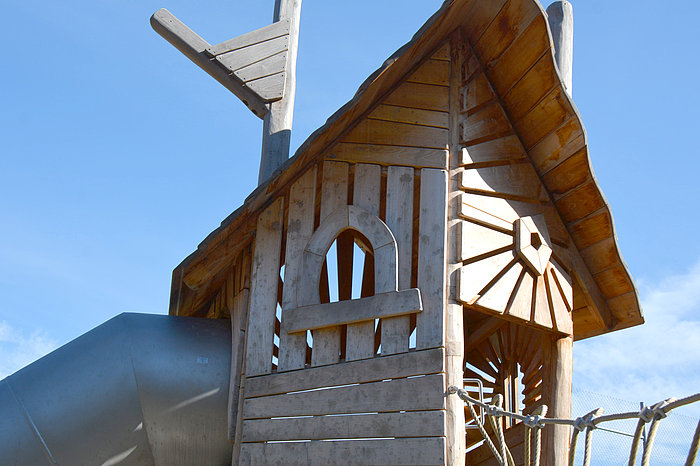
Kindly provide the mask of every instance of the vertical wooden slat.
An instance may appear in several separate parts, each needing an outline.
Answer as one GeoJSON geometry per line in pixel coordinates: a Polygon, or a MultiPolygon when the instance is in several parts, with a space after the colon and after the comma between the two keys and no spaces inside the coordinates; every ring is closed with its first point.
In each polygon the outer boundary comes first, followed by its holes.
{"type": "MultiPolygon", "coordinates": [[[[238,393],[236,401],[236,424],[235,431],[231,432],[233,436],[234,446],[232,454],[232,464],[237,464],[240,449],[242,434],[242,415],[245,387],[247,358],[241,356],[242,364],[241,364],[238,393]]],[[[249,289],[243,288],[236,298],[237,304],[235,306],[241,310],[239,322],[243,328],[241,346],[243,348],[247,348],[249,334],[246,330],[248,320],[250,313],[250,293],[249,289]]],[[[244,252],[244,257],[243,266],[246,267],[249,263],[248,252],[244,252]]],[[[249,273],[245,267],[242,272],[242,276],[249,273]]],[[[230,387],[231,390],[236,387],[230,387]]]]}
{"type": "Polygon", "coordinates": [[[260,214],[257,225],[254,256],[252,267],[250,309],[248,325],[248,336],[246,356],[247,375],[250,376],[270,373],[273,347],[273,339],[277,301],[277,293],[280,268],[280,259],[282,232],[283,199],[279,198],[260,214]]]}
{"type": "MultiPolygon", "coordinates": [[[[414,168],[406,167],[390,166],[387,173],[386,222],[396,239],[398,251],[398,290],[410,288],[412,264],[413,203],[414,181],[414,168]]],[[[405,316],[384,319],[382,326],[382,336],[381,342],[382,354],[394,354],[408,351],[410,330],[410,316],[405,316]]]]}
{"type": "MultiPolygon", "coordinates": [[[[327,216],[337,209],[347,205],[348,187],[348,163],[326,161],[323,165],[320,219],[321,224],[327,216]]],[[[337,363],[339,359],[340,345],[340,332],[338,327],[313,331],[313,346],[311,363],[313,366],[337,363]]]]}
{"type": "Polygon", "coordinates": [[[446,231],[447,185],[447,174],[446,170],[428,169],[421,169],[418,268],[418,286],[421,291],[423,303],[423,311],[418,314],[417,321],[416,339],[417,349],[424,349],[442,346],[444,342],[444,329],[443,314],[445,303],[446,231]]]}
{"type": "MultiPolygon", "coordinates": [[[[463,64],[466,54],[465,41],[459,29],[453,33],[450,43],[450,77],[449,100],[450,104],[449,125],[449,171],[448,184],[449,194],[447,204],[448,213],[447,226],[448,245],[446,255],[447,268],[446,272],[448,291],[445,308],[445,343],[446,347],[445,370],[446,386],[463,386],[465,337],[463,307],[457,300],[457,281],[461,264],[461,241],[459,224],[463,223],[459,215],[461,208],[461,199],[459,195],[460,180],[463,170],[461,163],[462,152],[460,144],[460,104],[462,92],[462,78],[463,64]]],[[[446,402],[446,451],[447,455],[446,464],[461,466],[465,464],[466,449],[465,410],[462,401],[449,396],[446,402]]]]}
{"type": "Polygon", "coordinates": [[[306,278],[299,276],[302,253],[313,232],[316,173],[315,168],[308,171],[293,184],[290,190],[286,246],[285,259],[286,257],[284,284],[282,303],[282,324],[279,353],[278,370],[282,371],[303,368],[305,363],[306,341],[306,333],[300,334],[288,334],[285,330],[284,314],[287,309],[297,308],[298,304],[296,294],[298,281],[306,278]]]}
{"type": "MultiPolygon", "coordinates": [[[[353,205],[360,207],[375,215],[379,215],[380,201],[381,167],[377,165],[363,164],[357,164],[355,170],[353,201],[353,205]]],[[[354,360],[372,357],[374,353],[374,321],[348,325],[347,329],[346,360],[354,360]]],[[[374,286],[374,267],[369,267],[370,259],[366,258],[363,267],[363,280],[374,286]]],[[[363,290],[362,297],[374,294],[374,290],[368,295],[365,283],[363,283],[363,290]]]]}
{"type": "MultiPolygon", "coordinates": [[[[571,418],[572,381],[572,369],[573,365],[572,350],[573,341],[572,337],[558,338],[545,333],[542,337],[543,363],[542,402],[548,406],[547,417],[558,418],[571,418]]],[[[560,425],[552,425],[543,431],[543,444],[542,465],[547,466],[563,466],[567,464],[570,433],[570,426],[560,425]]]]}

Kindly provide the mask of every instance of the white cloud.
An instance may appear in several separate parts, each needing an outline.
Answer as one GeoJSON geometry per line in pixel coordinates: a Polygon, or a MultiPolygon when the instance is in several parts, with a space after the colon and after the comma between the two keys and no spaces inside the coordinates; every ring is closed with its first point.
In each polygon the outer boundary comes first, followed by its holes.
{"type": "MultiPolygon", "coordinates": [[[[653,403],[672,396],[680,398],[700,392],[700,261],[684,273],[669,277],[657,283],[639,282],[643,309],[646,321],[645,325],[575,343],[574,348],[574,388],[608,395],[627,400],[653,403]]],[[[700,413],[700,406],[694,406],[677,411],[696,416],[700,413]]]]}
{"type": "Polygon", "coordinates": [[[57,342],[45,332],[40,330],[36,330],[29,334],[24,334],[11,327],[6,321],[0,321],[0,380],[13,373],[30,363],[52,351],[57,347],[57,342]]]}

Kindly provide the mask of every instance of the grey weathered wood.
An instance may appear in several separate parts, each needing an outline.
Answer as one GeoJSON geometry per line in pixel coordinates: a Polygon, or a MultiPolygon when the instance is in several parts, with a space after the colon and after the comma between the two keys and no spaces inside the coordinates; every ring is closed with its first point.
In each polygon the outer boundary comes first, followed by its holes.
{"type": "Polygon", "coordinates": [[[360,440],[329,442],[262,443],[247,443],[242,446],[239,465],[277,464],[307,466],[321,466],[341,464],[350,466],[390,464],[397,466],[441,466],[445,464],[445,439],[441,437],[374,440],[360,440]]]}
{"type": "Polygon", "coordinates": [[[282,72],[270,76],[266,76],[252,81],[246,82],[246,86],[254,91],[259,95],[267,102],[272,102],[280,99],[283,97],[284,89],[284,85],[286,78],[286,73],[282,72]]]}
{"type": "Polygon", "coordinates": [[[285,70],[287,59],[287,52],[281,52],[271,56],[260,61],[239,69],[233,73],[245,83],[270,75],[281,73],[285,70]]]}
{"type": "Polygon", "coordinates": [[[330,416],[278,419],[263,419],[247,420],[243,422],[243,442],[336,439],[396,437],[438,437],[444,434],[445,413],[441,410],[425,411],[338,416],[330,416]]]}
{"type": "Polygon", "coordinates": [[[327,366],[247,378],[246,383],[246,397],[256,397],[296,391],[310,390],[322,387],[370,382],[387,379],[437,373],[442,371],[444,355],[444,350],[440,348],[382,357],[376,357],[368,360],[349,362],[327,366]]]}
{"type": "MultiPolygon", "coordinates": [[[[458,176],[460,161],[459,127],[461,118],[459,109],[460,105],[464,65],[464,44],[465,40],[461,34],[461,29],[457,29],[450,38],[449,50],[451,59],[449,80],[450,84],[450,148],[448,188],[449,192],[447,207],[447,230],[448,238],[446,258],[447,266],[446,277],[447,296],[445,310],[445,344],[446,348],[445,371],[446,385],[462,387],[463,383],[465,362],[464,353],[466,331],[464,327],[464,307],[456,300],[456,282],[461,250],[458,224],[466,223],[459,218],[460,198],[456,194],[458,190],[458,176]]],[[[448,397],[446,401],[446,464],[453,466],[464,466],[466,455],[465,409],[461,400],[448,397]]]]}
{"type": "Polygon", "coordinates": [[[286,310],[285,315],[285,330],[289,333],[295,333],[367,321],[374,321],[374,319],[405,315],[420,312],[422,308],[420,292],[417,288],[402,291],[383,293],[368,297],[350,300],[320,304],[286,310]]]}
{"type": "Polygon", "coordinates": [[[231,441],[235,440],[237,421],[240,404],[240,393],[241,381],[243,377],[243,363],[245,355],[246,339],[246,335],[245,326],[248,319],[248,290],[245,289],[232,299],[233,305],[231,310],[232,342],[231,369],[229,388],[228,409],[228,434],[231,441]]]}
{"type": "Polygon", "coordinates": [[[444,409],[445,399],[444,379],[440,374],[376,382],[297,393],[292,393],[245,399],[243,409],[243,419],[315,415],[384,412],[407,410],[435,410],[444,409]]]}
{"type": "Polygon", "coordinates": [[[260,97],[242,85],[242,83],[232,78],[226,69],[211,61],[205,51],[210,45],[168,11],[160,8],[151,18],[151,24],[154,30],[174,46],[188,58],[244,102],[243,103],[258,117],[263,118],[269,112],[268,108],[260,97]]]}
{"type": "Polygon", "coordinates": [[[282,303],[282,314],[278,366],[278,371],[303,368],[305,363],[306,344],[306,335],[292,335],[286,332],[286,310],[298,307],[296,292],[299,280],[306,277],[300,277],[302,254],[303,249],[313,232],[313,224],[315,205],[316,168],[309,170],[294,183],[290,190],[285,259],[285,270],[282,303]]]}
{"type": "MultiPolygon", "coordinates": [[[[378,217],[380,209],[381,170],[380,165],[356,164],[353,191],[353,205],[361,208],[378,217]]],[[[368,358],[374,354],[374,321],[370,321],[348,325],[347,329],[346,348],[346,360],[350,361],[368,358]]]]}
{"type": "Polygon", "coordinates": [[[289,41],[289,37],[285,35],[268,41],[262,42],[217,56],[216,60],[232,72],[248,66],[259,61],[288,50],[289,41]]]}
{"type": "Polygon", "coordinates": [[[284,19],[269,25],[215,45],[210,46],[206,49],[206,53],[212,58],[216,56],[242,48],[247,47],[279,37],[289,35],[290,29],[290,23],[289,19],[284,19]]]}
{"type": "Polygon", "coordinates": [[[420,201],[419,242],[418,251],[418,286],[421,290],[423,302],[423,312],[417,317],[417,328],[416,332],[417,348],[428,348],[444,345],[444,323],[446,256],[447,189],[447,174],[446,170],[426,169],[421,169],[420,201]]]}
{"type": "MultiPolygon", "coordinates": [[[[320,219],[321,223],[336,210],[347,205],[348,189],[348,164],[340,162],[326,162],[323,164],[321,206],[320,219]]],[[[335,363],[339,361],[340,345],[340,332],[339,327],[313,331],[312,365],[315,366],[335,363]]],[[[302,304],[321,304],[308,302],[302,304]]]]}
{"type": "Polygon", "coordinates": [[[573,56],[573,9],[571,3],[567,1],[557,1],[547,6],[547,17],[553,39],[557,69],[569,95],[572,95],[572,78],[573,56]]]}
{"type": "Polygon", "coordinates": [[[274,22],[289,20],[289,38],[287,64],[283,97],[278,101],[270,104],[270,110],[263,120],[263,136],[258,184],[263,184],[289,156],[296,86],[296,68],[301,8],[301,0],[275,0],[274,22]]]}
{"type": "Polygon", "coordinates": [[[256,375],[270,373],[271,369],[278,283],[279,279],[282,231],[283,198],[279,198],[261,213],[258,219],[252,269],[250,307],[246,356],[246,375],[256,375]]]}
{"type": "MultiPolygon", "coordinates": [[[[398,254],[398,289],[405,289],[410,288],[412,264],[413,210],[414,169],[409,167],[403,167],[389,166],[387,175],[386,222],[396,239],[398,254]]],[[[392,354],[409,351],[410,318],[406,316],[393,318],[387,318],[382,321],[381,336],[381,348],[382,354],[392,354]]]]}

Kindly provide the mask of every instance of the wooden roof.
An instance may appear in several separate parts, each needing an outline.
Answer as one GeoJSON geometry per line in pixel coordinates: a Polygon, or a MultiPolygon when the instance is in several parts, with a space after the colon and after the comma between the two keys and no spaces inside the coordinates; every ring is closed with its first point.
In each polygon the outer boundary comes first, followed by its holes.
{"type": "Polygon", "coordinates": [[[199,289],[225,268],[253,236],[257,212],[284,191],[299,174],[317,160],[407,74],[412,70],[457,28],[461,28],[463,36],[471,45],[540,178],[546,187],[578,251],[574,256],[574,267],[587,292],[585,302],[579,302],[573,312],[590,313],[589,321],[575,336],[579,339],[643,323],[637,290],[619,251],[610,209],[597,183],[590,164],[586,133],[575,105],[565,90],[555,65],[552,41],[544,10],[537,0],[447,0],[416,34],[363,83],[353,98],[335,113],[301,145],[293,157],[286,161],[271,178],[252,193],[240,208],[233,212],[173,272],[173,287],[171,291],[171,314],[175,312],[180,286],[199,289]]]}

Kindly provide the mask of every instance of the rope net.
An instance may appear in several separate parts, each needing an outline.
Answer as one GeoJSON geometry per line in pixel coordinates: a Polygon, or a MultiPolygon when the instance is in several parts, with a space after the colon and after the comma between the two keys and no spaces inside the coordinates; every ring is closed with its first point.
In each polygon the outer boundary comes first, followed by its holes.
{"type": "MultiPolygon", "coordinates": [[[[603,409],[599,408],[575,419],[546,418],[547,406],[543,405],[529,415],[523,415],[502,409],[503,403],[503,396],[499,394],[494,395],[490,403],[485,403],[472,397],[463,389],[451,386],[447,392],[451,395],[457,394],[467,405],[471,413],[473,420],[499,465],[504,466],[515,466],[515,462],[506,442],[501,418],[508,418],[521,421],[525,427],[524,450],[524,464],[528,466],[540,466],[541,436],[542,429],[549,425],[570,425],[573,431],[568,454],[568,465],[573,466],[575,457],[579,434],[585,431],[583,466],[591,466],[593,432],[604,423],[628,419],[638,419],[629,456],[628,466],[635,466],[639,452],[639,448],[646,424],[650,424],[646,440],[643,444],[641,462],[641,466],[649,466],[652,450],[660,422],[667,417],[670,412],[676,408],[700,401],[700,393],[681,399],[670,398],[650,406],[644,406],[638,411],[634,411],[605,415],[603,409]],[[495,440],[490,437],[485,425],[487,421],[495,434],[495,440]],[[485,419],[477,415],[475,407],[480,407],[485,419]]],[[[692,466],[697,456],[700,442],[700,421],[694,434],[685,465],[692,466]]]]}

